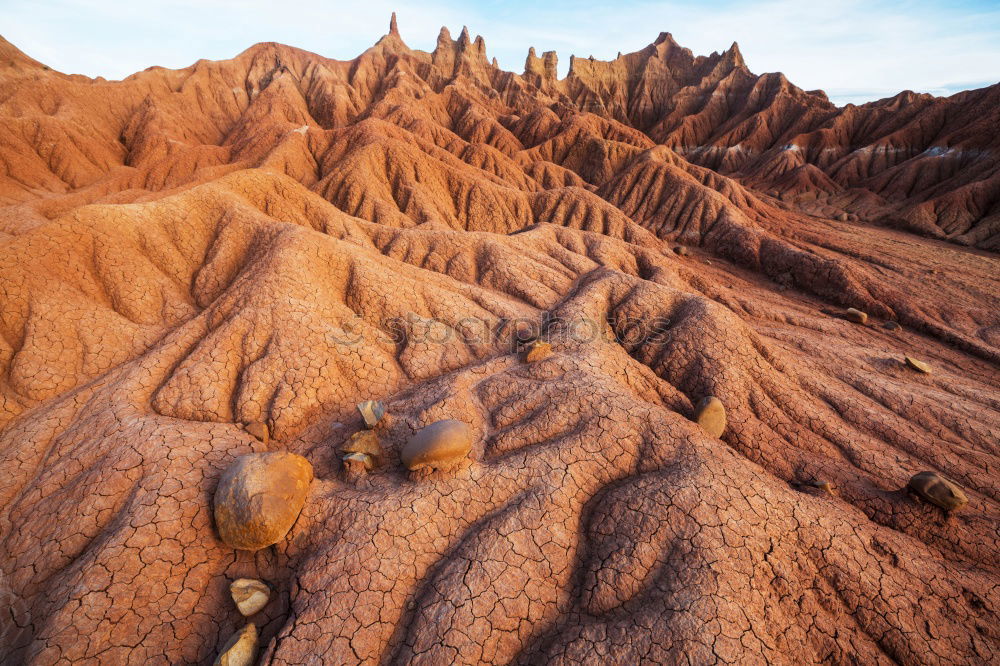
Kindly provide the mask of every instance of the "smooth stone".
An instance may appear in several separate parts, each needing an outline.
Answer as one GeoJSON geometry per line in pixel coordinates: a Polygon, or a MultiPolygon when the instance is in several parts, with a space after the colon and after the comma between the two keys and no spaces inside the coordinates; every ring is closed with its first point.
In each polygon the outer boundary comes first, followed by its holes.
{"type": "Polygon", "coordinates": [[[270,589],[262,580],[242,578],[234,581],[230,584],[230,591],[233,599],[242,615],[251,616],[258,612],[268,603],[270,596],[270,589]]]}
{"type": "Polygon", "coordinates": [[[965,493],[958,485],[935,472],[925,471],[915,475],[909,480],[907,488],[927,501],[947,511],[954,511],[967,504],[968,499],[965,493]]]}
{"type": "Polygon", "coordinates": [[[236,632],[225,645],[213,664],[217,666],[251,666],[255,660],[258,644],[258,634],[254,623],[248,623],[244,628],[236,632]]]}
{"type": "Polygon", "coordinates": [[[526,346],[522,355],[524,362],[529,363],[534,363],[545,359],[552,355],[553,351],[550,343],[537,340],[526,346]]]}
{"type": "Polygon", "coordinates": [[[401,450],[401,458],[405,467],[411,471],[429,467],[437,468],[453,466],[465,458],[471,450],[473,439],[472,429],[464,422],[452,419],[435,422],[423,428],[412,437],[401,450]]]}
{"type": "Polygon", "coordinates": [[[897,330],[901,328],[897,322],[889,320],[891,321],[886,321],[883,325],[884,328],[888,330],[897,330]]]}
{"type": "Polygon", "coordinates": [[[369,400],[357,404],[357,408],[363,419],[366,427],[370,429],[375,428],[385,415],[385,405],[379,401],[369,400]]]}
{"type": "Polygon", "coordinates": [[[257,453],[241,456],[223,472],[214,496],[214,514],[220,537],[226,544],[237,549],[255,551],[273,544],[283,539],[296,520],[303,506],[313,475],[311,463],[301,456],[283,451],[264,453],[257,453]]]}
{"type": "Polygon", "coordinates": [[[922,373],[927,374],[931,374],[931,369],[930,365],[922,361],[916,359],[909,356],[905,356],[904,361],[907,366],[922,373]]]}
{"type": "Polygon", "coordinates": [[[244,428],[246,432],[258,440],[266,444],[269,442],[270,433],[267,424],[262,421],[251,421],[244,424],[244,428]]]}
{"type": "Polygon", "coordinates": [[[698,403],[695,413],[695,421],[710,435],[717,438],[721,436],[725,430],[727,423],[727,418],[725,408],[722,402],[717,397],[711,396],[707,396],[698,403]]]}
{"type": "Polygon", "coordinates": [[[866,313],[854,308],[848,308],[845,313],[845,317],[850,321],[860,324],[866,324],[868,317],[867,313],[866,313]]]}

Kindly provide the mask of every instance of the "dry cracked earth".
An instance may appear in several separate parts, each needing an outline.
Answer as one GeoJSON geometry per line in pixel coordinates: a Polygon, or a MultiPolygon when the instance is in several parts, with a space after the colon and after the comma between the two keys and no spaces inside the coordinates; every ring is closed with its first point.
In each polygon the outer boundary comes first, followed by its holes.
{"type": "Polygon", "coordinates": [[[606,62],[574,57],[569,77],[557,79],[555,53],[529,54],[523,75],[489,62],[483,38],[440,36],[433,54],[407,48],[393,20],[389,33],[354,61],[336,61],[279,44],[260,44],[227,61],[146,70],[117,83],[54,72],[0,39],[0,659],[5,663],[209,664],[245,621],[229,597],[229,582],[242,577],[266,580],[274,594],[258,616],[259,664],[1000,663],[1000,85],[942,99],[910,93],[858,107],[836,108],[821,91],[802,91],[779,74],[752,75],[737,48],[697,58],[664,33],[646,49],[606,62]],[[307,457],[315,473],[303,510],[285,540],[256,552],[234,550],[218,539],[211,504],[220,475],[238,456],[268,449],[307,457]],[[473,451],[459,468],[413,477],[400,463],[399,450],[419,427],[441,419],[461,419],[474,431],[473,451]],[[387,462],[364,476],[345,478],[338,449],[363,424],[355,403],[372,398],[387,406],[378,431],[387,462]],[[905,489],[912,474],[935,470],[963,488],[970,502],[948,513],[905,489]],[[553,346],[549,358],[525,364],[511,345],[518,322],[533,324],[553,346]],[[708,394],[724,402],[729,425],[718,439],[693,423],[694,406],[708,394]],[[241,427],[259,419],[272,433],[266,445],[241,427]],[[907,355],[931,364],[929,375],[903,364],[907,355]],[[869,314],[863,325],[844,318],[849,306],[869,314]]]}

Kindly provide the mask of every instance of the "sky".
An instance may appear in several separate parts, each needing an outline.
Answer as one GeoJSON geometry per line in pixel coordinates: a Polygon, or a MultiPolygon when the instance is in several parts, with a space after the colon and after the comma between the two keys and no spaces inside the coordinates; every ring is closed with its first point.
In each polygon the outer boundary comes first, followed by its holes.
{"type": "Polygon", "coordinates": [[[502,68],[522,72],[528,47],[558,51],[560,75],[565,76],[571,54],[607,59],[645,47],[663,30],[698,55],[724,50],[737,40],[749,68],[756,73],[780,71],[804,90],[824,89],[835,104],[862,103],[908,90],[943,95],[1000,82],[1000,0],[747,0],[591,1],[487,0],[479,2],[392,0],[95,0],[0,0],[0,34],[27,54],[59,71],[118,79],[153,65],[180,68],[202,59],[229,59],[258,41],[277,41],[338,59],[352,59],[387,32],[390,13],[395,9],[402,38],[411,47],[432,51],[440,26],[447,26],[456,38],[464,24],[486,40],[488,57],[496,56],[502,68]]]}

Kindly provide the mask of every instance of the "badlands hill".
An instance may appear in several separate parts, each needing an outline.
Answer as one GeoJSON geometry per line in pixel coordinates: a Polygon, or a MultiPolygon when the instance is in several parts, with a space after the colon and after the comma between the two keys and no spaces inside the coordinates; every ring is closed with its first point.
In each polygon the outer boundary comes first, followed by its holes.
{"type": "Polygon", "coordinates": [[[911,93],[844,109],[776,74],[751,74],[737,48],[697,58],[664,33],[647,48],[607,62],[574,57],[567,78],[557,79],[555,53],[528,54],[523,75],[498,69],[481,38],[442,30],[433,53],[409,49],[392,21],[389,34],[353,61],[337,61],[276,43],[255,45],[232,60],[145,70],[117,83],[55,72],[0,39],[0,655],[2,663],[211,663],[246,622],[230,599],[230,581],[248,577],[266,582],[271,600],[252,620],[259,635],[258,663],[905,663],[1000,664],[1000,84],[943,99],[911,93]],[[253,553],[222,542],[212,505],[220,477],[240,455],[285,450],[306,457],[314,472],[301,513],[285,538],[253,553]],[[406,471],[399,454],[417,429],[441,419],[460,419],[472,429],[472,449],[459,465],[422,474],[406,471]],[[385,458],[369,471],[345,470],[342,447],[363,427],[358,401],[384,402],[386,414],[375,430],[385,458]],[[968,504],[947,512],[906,487],[912,475],[934,471],[963,488],[968,504]],[[721,436],[693,421],[706,395],[719,398],[729,419],[721,436]],[[519,326],[545,338],[553,353],[530,364],[514,348],[519,326]]]}

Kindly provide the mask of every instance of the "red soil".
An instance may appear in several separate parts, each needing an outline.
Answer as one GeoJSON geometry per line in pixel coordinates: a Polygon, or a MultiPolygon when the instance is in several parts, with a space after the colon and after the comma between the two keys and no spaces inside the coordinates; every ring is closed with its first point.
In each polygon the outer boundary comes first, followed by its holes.
{"type": "Polygon", "coordinates": [[[233,578],[261,578],[276,590],[258,624],[263,663],[894,663],[1000,663],[1000,260],[1000,85],[943,99],[911,94],[843,110],[773,74],[750,74],[737,49],[697,58],[665,34],[644,50],[607,62],[574,58],[568,78],[556,80],[554,54],[529,55],[523,76],[490,65],[482,39],[441,34],[433,54],[409,49],[394,28],[372,48],[346,63],[277,44],[259,44],[231,60],[140,72],[118,83],[58,74],[0,40],[0,655],[8,663],[207,663],[244,622],[228,595],[233,578]],[[240,454],[283,449],[306,456],[316,472],[302,513],[286,539],[254,554],[220,542],[212,518],[212,496],[222,471],[240,454]],[[415,430],[440,419],[462,419],[476,436],[466,465],[417,477],[405,473],[398,452],[415,430]],[[354,404],[371,398],[387,404],[378,432],[386,463],[359,477],[344,477],[338,450],[363,424],[354,404]],[[904,490],[911,475],[936,470],[963,488],[970,502],[952,515],[904,490]],[[550,357],[524,364],[513,344],[519,319],[531,322],[553,346],[550,357]],[[723,401],[729,424],[718,440],[692,422],[696,404],[709,394],[723,401]],[[266,446],[242,429],[250,421],[266,422],[272,438],[266,446]],[[839,316],[849,306],[869,313],[863,326],[839,316]],[[905,355],[930,363],[930,375],[905,366],[905,355]]]}

